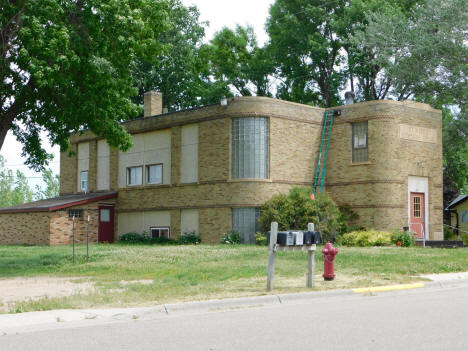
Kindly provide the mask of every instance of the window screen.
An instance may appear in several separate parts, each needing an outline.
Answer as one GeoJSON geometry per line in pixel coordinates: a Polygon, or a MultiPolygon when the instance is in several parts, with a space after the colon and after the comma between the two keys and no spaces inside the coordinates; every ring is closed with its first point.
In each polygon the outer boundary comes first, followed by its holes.
{"type": "Polygon", "coordinates": [[[352,162],[364,162],[368,161],[368,121],[353,123],[352,126],[352,162]]]}
{"type": "Polygon", "coordinates": [[[142,183],[142,167],[140,166],[138,167],[133,167],[127,168],[127,185],[141,185],[142,183]]]}
{"type": "Polygon", "coordinates": [[[232,118],[232,178],[269,178],[269,122],[268,118],[260,117],[248,117],[244,118],[232,118]]]}
{"type": "Polygon", "coordinates": [[[462,210],[461,213],[461,222],[464,223],[468,223],[468,210],[462,210]]]}
{"type": "Polygon", "coordinates": [[[260,208],[233,208],[232,212],[233,224],[233,230],[239,232],[243,243],[255,244],[255,234],[259,229],[259,225],[258,221],[260,214],[260,208]]]}

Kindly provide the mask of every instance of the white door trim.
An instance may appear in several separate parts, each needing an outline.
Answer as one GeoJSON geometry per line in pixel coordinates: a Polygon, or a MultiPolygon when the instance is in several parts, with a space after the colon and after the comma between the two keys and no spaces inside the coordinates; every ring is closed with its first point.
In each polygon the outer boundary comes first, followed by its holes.
{"type": "Polygon", "coordinates": [[[429,186],[427,177],[409,176],[408,179],[408,227],[411,220],[411,201],[410,194],[413,192],[420,193],[424,193],[425,197],[425,216],[424,220],[425,224],[425,239],[428,240],[430,231],[429,222],[430,224],[429,217],[430,216],[429,209],[429,186]]]}

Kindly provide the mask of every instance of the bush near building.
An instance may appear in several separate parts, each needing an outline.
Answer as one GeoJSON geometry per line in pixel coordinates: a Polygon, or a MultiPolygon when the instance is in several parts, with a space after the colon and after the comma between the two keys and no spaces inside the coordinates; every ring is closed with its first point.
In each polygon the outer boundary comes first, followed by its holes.
{"type": "Polygon", "coordinates": [[[306,229],[309,223],[315,223],[315,228],[320,230],[324,241],[329,240],[333,240],[339,232],[340,224],[340,212],[338,207],[328,193],[321,193],[315,196],[315,200],[310,199],[314,189],[310,187],[295,187],[290,190],[289,194],[279,194],[274,196],[261,206],[261,214],[259,220],[261,228],[264,232],[269,231],[271,222],[278,222],[278,230],[301,229],[306,229]]]}

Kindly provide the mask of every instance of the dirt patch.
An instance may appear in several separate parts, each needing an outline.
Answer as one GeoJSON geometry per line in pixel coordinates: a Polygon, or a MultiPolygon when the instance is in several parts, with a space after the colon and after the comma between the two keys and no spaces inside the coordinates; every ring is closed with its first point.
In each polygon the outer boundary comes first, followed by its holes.
{"type": "Polygon", "coordinates": [[[26,278],[22,277],[16,277],[18,278],[4,279],[0,279],[0,312],[4,312],[8,311],[8,304],[16,301],[33,300],[38,300],[45,297],[62,297],[82,293],[86,294],[92,292],[94,289],[94,283],[85,281],[81,278],[67,278],[45,277],[26,278]]]}

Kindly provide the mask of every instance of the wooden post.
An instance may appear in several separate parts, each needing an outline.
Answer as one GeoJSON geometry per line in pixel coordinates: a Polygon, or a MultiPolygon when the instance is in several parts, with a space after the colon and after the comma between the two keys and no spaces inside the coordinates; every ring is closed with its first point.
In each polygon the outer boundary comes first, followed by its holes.
{"type": "Polygon", "coordinates": [[[267,291],[271,291],[273,289],[274,281],[275,270],[276,252],[276,246],[278,230],[278,223],[276,222],[272,222],[271,225],[270,237],[269,250],[268,271],[267,282],[267,291]]]}
{"type": "MultiPolygon", "coordinates": [[[[316,244],[314,244],[309,247],[308,252],[308,268],[307,281],[306,286],[309,288],[313,288],[315,284],[314,280],[315,266],[315,258],[316,244]]],[[[314,224],[312,223],[308,223],[308,231],[314,231],[314,224]]]]}

